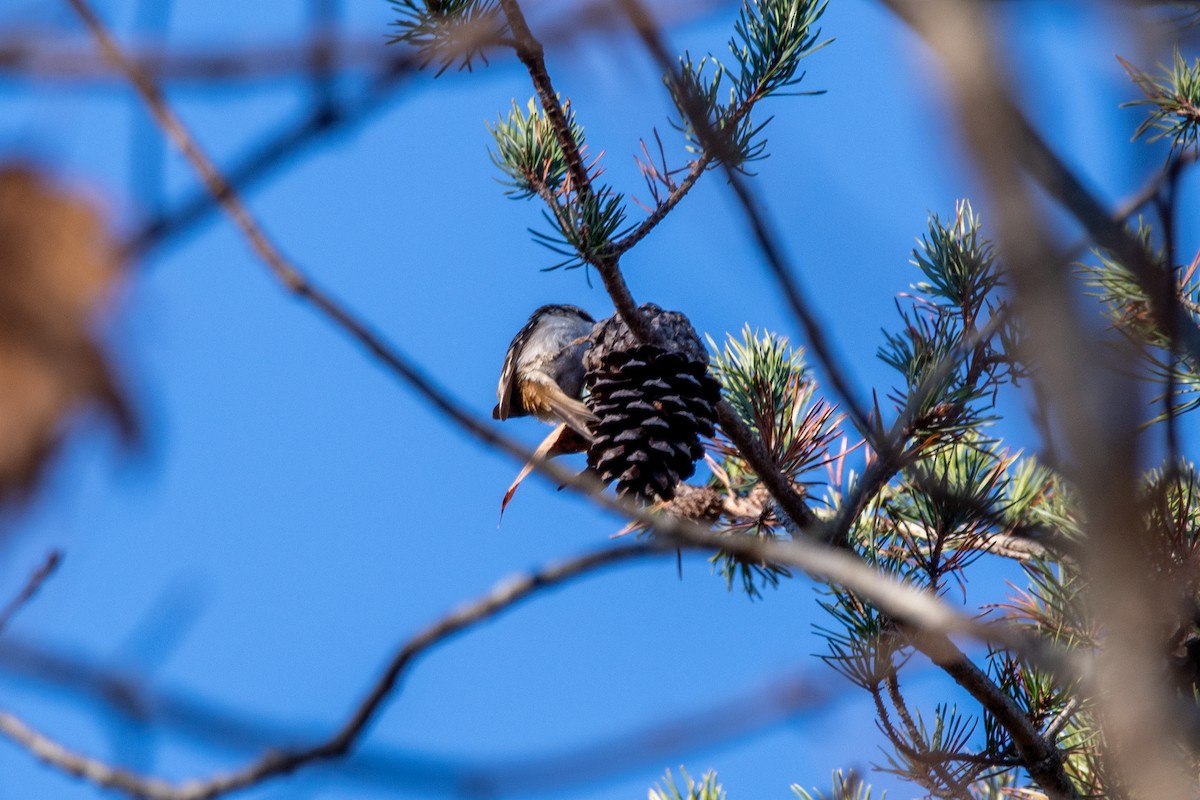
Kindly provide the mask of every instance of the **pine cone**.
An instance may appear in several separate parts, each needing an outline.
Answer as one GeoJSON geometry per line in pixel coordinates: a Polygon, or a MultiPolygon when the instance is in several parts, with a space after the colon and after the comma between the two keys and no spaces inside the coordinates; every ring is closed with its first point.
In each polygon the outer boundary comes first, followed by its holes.
{"type": "Polygon", "coordinates": [[[616,316],[599,324],[592,334],[592,345],[585,358],[588,405],[599,420],[593,427],[597,438],[588,451],[588,466],[605,481],[617,481],[617,492],[647,501],[673,499],[676,485],[694,473],[694,463],[705,453],[699,437],[714,435],[719,384],[707,374],[707,355],[686,317],[678,312],[664,312],[656,306],[644,305],[640,310],[670,348],[637,343],[623,322],[616,316]]]}
{"type": "MultiPolygon", "coordinates": [[[[668,350],[681,353],[690,360],[699,362],[706,367],[709,361],[707,352],[687,317],[680,312],[664,311],[657,305],[647,303],[639,307],[639,311],[646,320],[649,328],[658,335],[668,350]]],[[[632,350],[641,344],[618,313],[596,324],[589,338],[590,346],[584,357],[584,368],[589,371],[599,370],[605,357],[616,352],[632,350]]]]}

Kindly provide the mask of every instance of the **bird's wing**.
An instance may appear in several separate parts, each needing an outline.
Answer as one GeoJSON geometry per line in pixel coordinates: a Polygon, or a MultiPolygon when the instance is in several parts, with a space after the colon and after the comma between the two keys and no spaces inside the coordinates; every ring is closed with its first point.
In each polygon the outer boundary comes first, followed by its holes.
{"type": "Polygon", "coordinates": [[[535,318],[531,318],[514,337],[508,348],[502,368],[497,389],[497,396],[498,402],[493,411],[493,419],[504,420],[515,415],[519,416],[523,413],[521,409],[516,409],[516,414],[514,414],[513,404],[518,395],[517,376],[518,361],[524,344],[531,334],[536,322],[535,318]]]}

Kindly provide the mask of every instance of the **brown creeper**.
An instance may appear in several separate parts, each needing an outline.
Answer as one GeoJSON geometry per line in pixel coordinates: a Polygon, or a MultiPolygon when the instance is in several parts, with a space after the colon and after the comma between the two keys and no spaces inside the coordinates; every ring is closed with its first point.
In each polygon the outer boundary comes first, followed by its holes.
{"type": "Polygon", "coordinates": [[[548,422],[563,422],[589,442],[595,439],[590,427],[597,419],[580,400],[584,381],[583,356],[587,346],[586,340],[596,323],[587,312],[575,306],[552,304],[538,308],[510,343],[504,362],[497,390],[498,403],[493,410],[493,419],[531,415],[548,422]]]}

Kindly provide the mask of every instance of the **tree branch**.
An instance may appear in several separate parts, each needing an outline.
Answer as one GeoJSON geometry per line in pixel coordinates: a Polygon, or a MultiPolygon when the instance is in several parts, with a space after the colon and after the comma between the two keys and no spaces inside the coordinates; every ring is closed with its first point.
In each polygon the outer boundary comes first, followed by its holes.
{"type": "MultiPolygon", "coordinates": [[[[363,123],[386,106],[416,67],[415,61],[407,54],[391,61],[387,67],[371,77],[361,91],[306,110],[298,119],[269,134],[232,160],[232,165],[222,173],[230,185],[242,192],[272,174],[293,156],[327,137],[350,130],[363,123]]],[[[122,251],[126,258],[140,259],[193,227],[219,208],[218,198],[205,186],[201,186],[172,207],[158,212],[142,222],[123,243],[122,251]]]]}
{"type": "MultiPolygon", "coordinates": [[[[590,199],[595,193],[578,144],[571,132],[570,122],[555,90],[545,64],[543,45],[532,33],[517,0],[500,0],[500,6],[507,20],[515,42],[515,52],[528,71],[544,113],[551,125],[567,166],[569,188],[582,200],[590,199]]],[[[653,342],[655,338],[637,309],[637,305],[619,268],[619,253],[611,252],[589,261],[598,271],[605,287],[623,321],[641,341],[653,342]]]]}
{"type": "MultiPolygon", "coordinates": [[[[161,82],[200,83],[207,87],[220,83],[267,81],[301,75],[312,68],[313,44],[258,43],[253,47],[197,49],[188,51],[151,45],[138,48],[130,57],[140,71],[161,82]]],[[[60,37],[8,36],[0,40],[0,74],[18,78],[27,77],[75,82],[100,83],[125,79],[124,74],[93,51],[84,51],[77,46],[64,47],[60,37]]],[[[411,62],[410,54],[385,45],[378,36],[340,41],[329,50],[337,54],[329,63],[329,69],[381,72],[393,69],[397,62],[411,62]]]]}
{"type": "Polygon", "coordinates": [[[671,552],[660,544],[648,543],[619,548],[608,547],[534,572],[512,576],[499,582],[486,594],[435,622],[405,643],[335,735],[312,747],[269,752],[242,769],[214,776],[207,780],[173,784],[156,778],[146,777],[72,751],[41,733],[10,713],[0,711],[0,733],[30,751],[34,756],[53,767],[97,785],[149,800],[207,800],[248,788],[316,762],[343,757],[352,749],[412,663],[421,655],[455,635],[486,622],[540,592],[594,572],[609,565],[671,552]]]}
{"type": "Polygon", "coordinates": [[[1053,798],[1073,799],[1080,796],[1064,769],[1063,755],[1053,743],[1042,736],[1029,718],[1011,698],[985,673],[978,667],[947,637],[914,630],[906,625],[905,630],[914,645],[991,713],[998,723],[1009,735],[1021,758],[1022,766],[1037,783],[1053,798]]]}

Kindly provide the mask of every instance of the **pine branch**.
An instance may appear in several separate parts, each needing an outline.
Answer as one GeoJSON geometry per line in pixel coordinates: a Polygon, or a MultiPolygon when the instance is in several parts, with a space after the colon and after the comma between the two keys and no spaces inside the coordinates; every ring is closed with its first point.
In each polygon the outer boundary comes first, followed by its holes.
{"type": "MultiPolygon", "coordinates": [[[[544,47],[532,33],[517,0],[498,0],[513,36],[515,52],[528,71],[538,96],[541,107],[553,129],[566,164],[570,188],[582,202],[590,199],[595,193],[577,141],[572,134],[572,126],[554,88],[544,60],[544,47]]],[[[622,319],[641,341],[654,341],[650,330],[637,310],[638,305],[633,298],[619,268],[618,254],[604,253],[590,262],[597,270],[606,289],[622,319]]]]}
{"type": "MultiPolygon", "coordinates": [[[[1172,299],[1170,272],[1159,268],[1142,245],[1122,226],[1112,226],[1107,214],[1040,138],[1011,99],[992,49],[992,30],[979,3],[960,0],[885,0],[918,34],[927,39],[942,61],[965,137],[997,208],[1001,245],[1014,293],[1043,366],[1038,378],[1070,452],[1069,478],[1078,493],[1080,513],[1085,520],[1092,585],[1098,588],[1091,597],[1106,628],[1106,657],[1092,679],[1106,723],[1105,736],[1112,762],[1141,795],[1193,797],[1196,785],[1194,763],[1177,748],[1185,733],[1174,694],[1153,676],[1160,667],[1154,633],[1168,587],[1151,579],[1146,556],[1150,541],[1136,509],[1136,392],[1125,364],[1090,335],[1092,326],[1073,309],[1069,277],[1058,264],[1057,249],[1024,179],[1026,173],[1076,216],[1099,245],[1113,252],[1141,281],[1161,325],[1184,312],[1172,299]]],[[[1176,348],[1192,357],[1200,350],[1200,332],[1193,320],[1178,320],[1176,348]]]]}
{"type": "Polygon", "coordinates": [[[912,644],[928,657],[985,707],[1008,733],[1021,758],[1022,766],[1050,797],[1068,800],[1081,797],[1063,768],[1063,755],[1052,742],[1042,735],[1012,699],[947,638],[906,626],[906,631],[912,644]]]}

